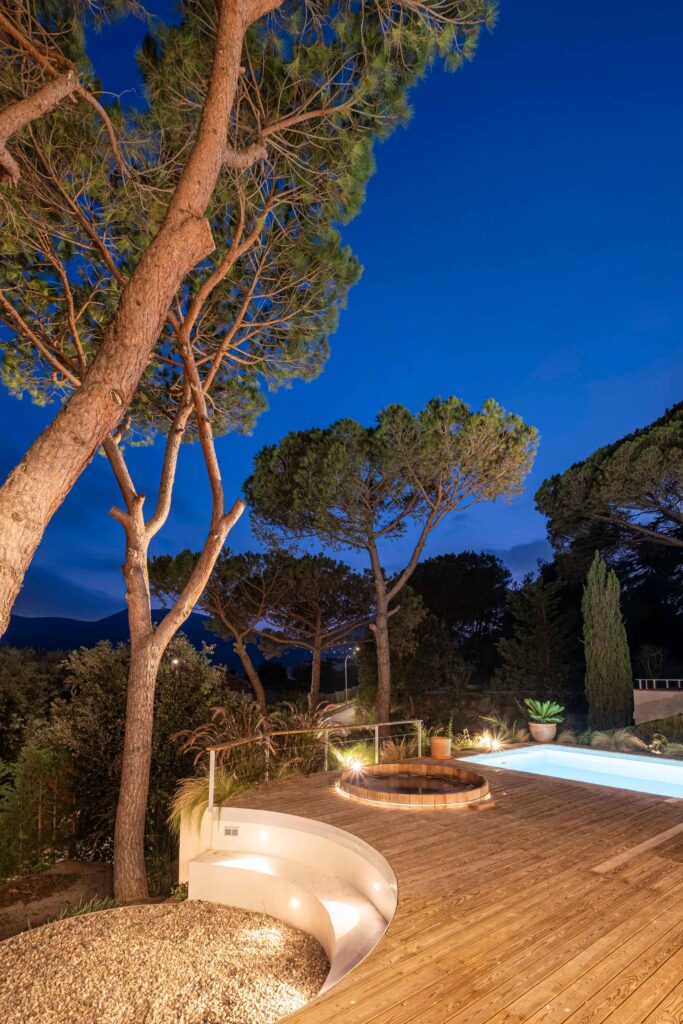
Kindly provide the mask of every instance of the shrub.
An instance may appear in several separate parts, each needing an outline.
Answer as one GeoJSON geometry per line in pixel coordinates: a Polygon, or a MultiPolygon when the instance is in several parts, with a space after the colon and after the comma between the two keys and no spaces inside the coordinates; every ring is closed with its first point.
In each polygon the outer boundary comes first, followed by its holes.
{"type": "Polygon", "coordinates": [[[2,764],[0,775],[0,876],[4,877],[33,869],[40,864],[48,864],[68,850],[75,820],[72,796],[70,759],[67,754],[29,745],[23,747],[16,762],[12,765],[2,764]]]}
{"type": "MultiPolygon", "coordinates": [[[[104,643],[69,653],[65,662],[65,696],[53,701],[49,721],[34,724],[31,733],[33,746],[65,759],[70,767],[70,790],[74,804],[73,835],[69,836],[70,852],[84,859],[110,859],[121,763],[129,657],[129,646],[104,643]]],[[[226,672],[209,661],[210,648],[198,651],[181,635],[170,646],[161,664],[155,696],[153,748],[145,846],[153,886],[169,873],[169,865],[175,854],[167,822],[170,805],[178,779],[188,772],[188,762],[170,739],[181,728],[207,719],[211,708],[226,698],[226,672]]]]}
{"type": "Polygon", "coordinates": [[[683,715],[676,715],[667,718],[654,720],[642,723],[634,728],[633,732],[638,736],[646,741],[651,742],[656,734],[664,735],[670,743],[683,743],[683,715]]]}

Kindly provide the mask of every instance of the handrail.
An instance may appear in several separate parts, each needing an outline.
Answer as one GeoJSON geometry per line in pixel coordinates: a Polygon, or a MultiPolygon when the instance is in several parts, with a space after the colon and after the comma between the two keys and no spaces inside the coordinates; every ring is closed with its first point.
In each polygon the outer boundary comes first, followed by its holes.
{"type": "Polygon", "coordinates": [[[679,690],[683,689],[683,679],[671,677],[670,678],[662,677],[650,677],[648,678],[638,678],[634,679],[634,688],[638,690],[671,690],[669,689],[679,690]],[[658,685],[659,684],[664,684],[664,686],[658,685]]]}
{"type": "Polygon", "coordinates": [[[413,724],[423,720],[412,719],[377,723],[373,722],[360,724],[351,724],[337,723],[323,724],[319,726],[302,729],[271,731],[267,730],[249,737],[244,738],[219,745],[209,746],[205,748],[209,752],[229,749],[252,742],[261,741],[265,738],[274,736],[293,735],[308,733],[317,733],[336,730],[341,731],[357,729],[379,728],[394,725],[413,724]]]}
{"type": "MultiPolygon", "coordinates": [[[[379,763],[379,729],[387,726],[408,725],[417,725],[417,756],[422,757],[422,719],[412,719],[383,722],[376,722],[355,724],[331,723],[305,729],[265,731],[256,735],[205,748],[209,755],[209,779],[208,810],[213,813],[214,805],[216,757],[218,751],[229,750],[254,742],[263,742],[275,736],[298,735],[309,733],[318,735],[322,733],[324,738],[324,770],[328,771],[329,736],[331,732],[343,732],[360,729],[374,729],[374,744],[375,764],[379,763]]],[[[265,782],[269,780],[269,749],[266,745],[265,752],[266,761],[265,768],[265,782]]]]}

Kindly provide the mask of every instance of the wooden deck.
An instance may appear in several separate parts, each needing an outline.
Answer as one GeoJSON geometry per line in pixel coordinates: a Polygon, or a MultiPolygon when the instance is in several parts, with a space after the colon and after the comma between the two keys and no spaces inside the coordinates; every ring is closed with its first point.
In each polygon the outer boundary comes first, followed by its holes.
{"type": "Polygon", "coordinates": [[[399,908],[386,934],[373,953],[336,987],[286,1020],[300,1024],[608,1024],[681,1024],[683,1020],[683,827],[683,802],[494,769],[485,769],[497,807],[483,812],[468,810],[411,811],[359,804],[333,791],[334,774],[278,782],[249,792],[235,803],[316,818],[352,832],[377,848],[391,863],[399,882],[399,908]]]}

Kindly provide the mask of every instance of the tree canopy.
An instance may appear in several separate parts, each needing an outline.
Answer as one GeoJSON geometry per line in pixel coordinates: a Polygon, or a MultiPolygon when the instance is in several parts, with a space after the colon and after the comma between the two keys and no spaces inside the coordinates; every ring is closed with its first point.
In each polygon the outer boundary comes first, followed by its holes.
{"type": "Polygon", "coordinates": [[[560,554],[572,550],[593,552],[597,548],[604,552],[617,550],[648,542],[683,549],[683,401],[674,406],[651,424],[599,449],[588,458],[545,480],[536,494],[536,504],[539,511],[548,517],[548,530],[551,543],[560,554]]]}
{"type": "Polygon", "coordinates": [[[376,425],[368,428],[350,419],[341,420],[326,429],[291,432],[277,445],[264,447],[255,458],[253,475],[245,482],[245,493],[257,527],[265,536],[273,531],[301,538],[316,537],[332,547],[362,549],[402,535],[410,521],[421,525],[420,539],[411,572],[420,555],[429,532],[454,508],[466,509],[479,502],[517,495],[534,458],[537,441],[536,431],[489,399],[480,412],[472,412],[460,398],[433,399],[415,416],[402,405],[388,406],[378,414],[376,425]]]}
{"type": "Polygon", "coordinates": [[[402,405],[390,405],[379,413],[375,426],[368,427],[347,418],[327,428],[290,433],[277,445],[264,447],[255,458],[254,471],[244,488],[256,529],[263,537],[303,540],[313,538],[330,547],[367,551],[375,589],[375,638],[378,661],[378,716],[386,721],[390,710],[390,691],[388,626],[389,606],[411,578],[431,531],[450,513],[484,502],[518,494],[532,463],[537,445],[537,431],[489,399],[480,412],[472,412],[460,398],[432,399],[416,416],[402,405]],[[388,582],[382,569],[380,546],[404,534],[410,523],[418,534],[405,568],[388,582]]]}
{"type": "MultiPolygon", "coordinates": [[[[235,385],[251,414],[255,371],[269,384],[317,373],[340,305],[359,269],[341,244],[335,226],[357,213],[372,166],[372,143],[408,116],[407,92],[437,56],[453,67],[472,55],[481,26],[492,21],[496,8],[486,0],[429,0],[388,6],[345,2],[332,8],[273,0],[183,0],[177,25],[157,24],[139,55],[148,105],[142,112],[116,103],[107,107],[86,54],[84,29],[92,4],[31,0],[0,18],[3,60],[0,83],[8,104],[0,113],[0,168],[15,187],[0,191],[3,244],[0,278],[0,310],[6,330],[5,381],[14,391],[67,400],[59,416],[44,430],[0,491],[0,627],[4,624],[44,528],[99,445],[143,408],[145,425],[156,416],[144,403],[173,389],[174,372],[192,355],[214,379],[214,429],[234,420],[235,385]],[[228,402],[217,401],[215,392],[228,389],[228,402]],[[133,398],[141,377],[146,386],[133,398]]],[[[119,1],[100,7],[105,14],[134,6],[119,1]]]]}
{"type": "MultiPolygon", "coordinates": [[[[231,639],[260,701],[265,708],[265,696],[245,645],[257,639],[267,656],[277,656],[289,648],[308,650],[312,654],[311,697],[316,704],[319,698],[321,659],[323,652],[340,644],[354,630],[372,617],[372,587],[368,574],[357,573],[345,564],[319,554],[296,556],[277,549],[264,553],[247,552],[233,555],[227,548],[221,554],[199,602],[201,608],[208,613],[207,628],[221,636],[231,639]]],[[[159,556],[149,563],[153,593],[167,603],[174,601],[185,586],[199,555],[184,550],[175,556],[159,556]]]]}
{"type": "Polygon", "coordinates": [[[507,592],[512,580],[510,572],[499,558],[487,552],[464,551],[436,556],[420,562],[411,578],[411,587],[421,598],[431,614],[441,620],[448,632],[451,642],[471,667],[478,682],[488,681],[497,661],[496,644],[500,637],[506,608],[507,592]]]}
{"type": "Polygon", "coordinates": [[[558,580],[545,581],[542,575],[534,577],[531,573],[524,580],[521,586],[509,591],[508,607],[511,624],[511,635],[500,639],[498,646],[502,662],[496,676],[496,685],[502,688],[522,691],[527,695],[538,698],[559,698],[568,687],[572,660],[572,632],[575,626],[574,617],[563,608],[561,599],[563,584],[558,580]]]}

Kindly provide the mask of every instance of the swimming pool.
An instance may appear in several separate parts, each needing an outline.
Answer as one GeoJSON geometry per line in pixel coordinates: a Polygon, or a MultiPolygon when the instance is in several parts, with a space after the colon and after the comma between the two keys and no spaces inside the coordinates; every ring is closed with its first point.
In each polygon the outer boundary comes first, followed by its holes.
{"type": "Polygon", "coordinates": [[[467,757],[467,762],[515,771],[670,797],[683,798],[683,761],[640,755],[634,755],[565,746],[556,744],[547,744],[467,757]]]}

